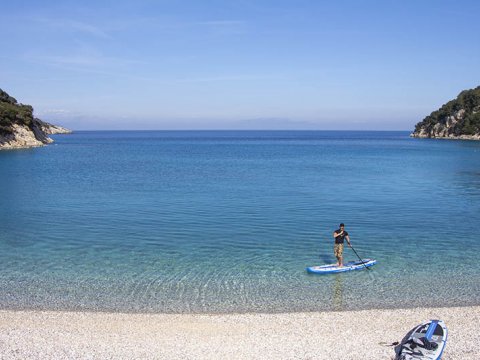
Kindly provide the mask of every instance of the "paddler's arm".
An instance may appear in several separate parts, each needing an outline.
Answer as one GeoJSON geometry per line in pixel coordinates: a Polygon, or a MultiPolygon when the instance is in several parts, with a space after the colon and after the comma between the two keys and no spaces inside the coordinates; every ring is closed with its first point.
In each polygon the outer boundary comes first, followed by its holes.
{"type": "Polygon", "coordinates": [[[345,240],[346,238],[349,247],[351,247],[351,245],[349,235],[346,235],[345,240]]]}

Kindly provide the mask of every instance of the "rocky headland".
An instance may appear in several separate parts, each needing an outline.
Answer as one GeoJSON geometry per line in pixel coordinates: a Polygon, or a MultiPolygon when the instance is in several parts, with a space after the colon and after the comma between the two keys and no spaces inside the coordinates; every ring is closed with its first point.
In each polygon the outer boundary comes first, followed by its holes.
{"type": "Polygon", "coordinates": [[[456,99],[452,100],[445,104],[439,109],[433,112],[415,126],[415,130],[411,135],[412,137],[423,138],[457,139],[480,140],[480,86],[474,89],[466,90],[461,92],[456,99]]]}
{"type": "Polygon", "coordinates": [[[54,134],[65,134],[72,132],[65,128],[47,123],[33,116],[33,106],[18,103],[16,99],[12,97],[0,88],[0,150],[5,149],[24,148],[41,146],[54,142],[48,135],[54,134]]]}

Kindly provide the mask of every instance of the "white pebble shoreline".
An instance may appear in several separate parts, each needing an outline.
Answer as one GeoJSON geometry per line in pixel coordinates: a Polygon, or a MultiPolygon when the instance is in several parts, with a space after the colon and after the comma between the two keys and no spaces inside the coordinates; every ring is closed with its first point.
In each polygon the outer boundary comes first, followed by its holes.
{"type": "Polygon", "coordinates": [[[480,306],[469,307],[396,309],[329,312],[266,314],[223,314],[219,315],[191,314],[138,314],[44,311],[20,311],[0,310],[0,359],[223,359],[372,359],[394,359],[394,349],[389,344],[401,340],[408,331],[422,321],[435,318],[444,320],[449,330],[449,336],[443,359],[479,360],[480,355],[477,331],[480,320],[480,306]]]}

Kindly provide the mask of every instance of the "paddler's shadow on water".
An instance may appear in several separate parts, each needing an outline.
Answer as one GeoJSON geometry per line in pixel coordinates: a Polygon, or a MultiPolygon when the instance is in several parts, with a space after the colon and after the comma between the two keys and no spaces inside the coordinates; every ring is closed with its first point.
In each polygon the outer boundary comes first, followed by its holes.
{"type": "MultiPolygon", "coordinates": [[[[344,291],[345,291],[344,286],[345,276],[349,273],[332,274],[332,279],[331,288],[332,290],[332,305],[334,311],[340,311],[345,310],[344,291]]],[[[366,289],[368,284],[372,284],[375,280],[375,276],[371,270],[364,270],[369,272],[367,273],[363,273],[361,279],[358,280],[362,282],[362,288],[366,289]]],[[[350,283],[346,286],[351,286],[353,283],[350,283]]],[[[349,274],[354,276],[358,274],[349,274]]]]}
{"type": "Polygon", "coordinates": [[[343,310],[344,306],[343,296],[344,288],[343,279],[342,274],[335,274],[334,277],[332,291],[332,300],[333,310],[335,311],[339,311],[343,310]]]}
{"type": "Polygon", "coordinates": [[[334,311],[340,311],[345,310],[345,304],[344,299],[345,295],[345,291],[352,291],[351,287],[358,281],[361,282],[361,288],[365,290],[369,285],[375,281],[375,276],[372,270],[369,269],[362,273],[355,274],[348,272],[344,273],[332,274],[331,293],[332,291],[332,306],[334,311]],[[351,278],[356,277],[356,280],[347,283],[347,287],[345,290],[345,282],[348,275],[351,278]]]}

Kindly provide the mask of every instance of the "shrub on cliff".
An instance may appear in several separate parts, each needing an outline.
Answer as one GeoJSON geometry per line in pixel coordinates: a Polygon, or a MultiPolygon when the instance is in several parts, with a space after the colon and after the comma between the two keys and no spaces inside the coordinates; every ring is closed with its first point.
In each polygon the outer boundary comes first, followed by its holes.
{"type": "Polygon", "coordinates": [[[32,106],[28,105],[19,104],[16,99],[12,97],[7,93],[0,88],[0,133],[5,134],[13,133],[12,125],[14,124],[25,125],[31,127],[33,119],[33,110],[32,106]]]}
{"type": "Polygon", "coordinates": [[[454,135],[471,135],[480,133],[480,86],[474,89],[466,90],[461,92],[456,99],[452,100],[445,104],[438,110],[434,111],[421,122],[417,123],[415,127],[415,132],[419,132],[422,128],[428,132],[438,123],[445,125],[448,117],[453,116],[460,110],[465,110],[463,117],[456,125],[454,129],[454,135]]]}

